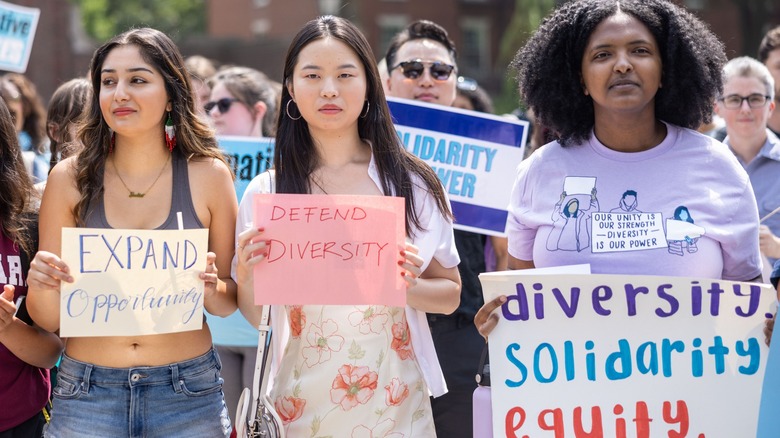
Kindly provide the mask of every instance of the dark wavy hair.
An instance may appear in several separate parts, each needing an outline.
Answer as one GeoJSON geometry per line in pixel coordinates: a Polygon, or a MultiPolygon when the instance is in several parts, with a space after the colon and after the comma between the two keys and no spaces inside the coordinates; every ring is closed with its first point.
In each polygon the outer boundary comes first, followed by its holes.
{"type": "MultiPolygon", "coordinates": [[[[371,106],[367,115],[358,119],[358,131],[360,138],[370,141],[384,195],[393,195],[405,198],[406,227],[407,235],[413,235],[412,229],[421,230],[422,226],[416,213],[412,174],[418,175],[436,200],[438,209],[447,217],[451,217],[449,206],[439,179],[430,167],[403,147],[397,134],[389,112],[374,56],[363,34],[349,20],[332,16],[323,16],[307,23],[294,38],[288,50],[285,60],[280,108],[281,112],[292,99],[287,86],[292,83],[292,76],[301,50],[310,43],[327,37],[337,39],[351,48],[360,60],[366,73],[366,98],[371,106]]],[[[318,164],[317,153],[306,121],[302,118],[294,120],[282,112],[278,120],[274,163],[277,193],[311,193],[310,176],[318,164]]]]}
{"type": "Polygon", "coordinates": [[[776,26],[768,31],[763,37],[758,49],[758,59],[763,63],[765,63],[769,56],[769,53],[775,50],[780,49],[780,26],[776,26]]]}
{"type": "Polygon", "coordinates": [[[23,119],[22,131],[26,132],[30,137],[33,151],[40,153],[44,152],[45,148],[46,131],[45,128],[46,110],[40,96],[34,83],[25,76],[18,73],[6,73],[3,78],[14,85],[19,91],[22,103],[23,119]]]}
{"type": "Polygon", "coordinates": [[[576,0],[564,5],[545,18],[539,28],[515,57],[511,65],[517,69],[521,99],[533,110],[539,120],[554,131],[563,145],[585,141],[589,136],[594,123],[593,99],[582,92],[581,61],[590,35],[603,20],[620,12],[630,15],[646,25],[655,38],[661,54],[663,86],[655,95],[655,117],[673,124],[692,129],[711,121],[714,101],[722,92],[721,69],[726,60],[723,45],[704,23],[687,11],[665,0],[576,0]]]}
{"type": "Polygon", "coordinates": [[[61,160],[77,153],[80,149],[80,144],[71,136],[71,127],[76,126],[84,111],[92,91],[90,82],[85,78],[74,78],[59,86],[55,91],[50,100],[47,115],[47,134],[49,138],[51,155],[50,164],[52,168],[61,160]]]}
{"type": "MultiPolygon", "coordinates": [[[[111,131],[104,119],[100,107],[99,100],[101,84],[101,72],[105,59],[113,49],[123,46],[137,46],[143,59],[161,73],[172,108],[170,113],[175,129],[177,144],[173,152],[188,157],[218,159],[227,165],[224,155],[219,149],[213,132],[196,113],[192,88],[183,58],[178,48],[168,36],[157,30],[150,28],[138,28],[129,30],[111,39],[96,50],[90,64],[90,75],[93,93],[82,125],[77,136],[84,147],[79,154],[76,164],[76,181],[81,197],[74,210],[74,216],[81,226],[90,208],[103,192],[103,179],[106,161],[109,155],[111,146],[111,131]]],[[[160,145],[164,147],[161,124],[160,145]]]]}
{"type": "Polygon", "coordinates": [[[33,199],[35,192],[30,176],[26,170],[12,117],[4,100],[0,98],[0,188],[0,224],[3,234],[6,236],[28,254],[33,254],[35,237],[31,234],[34,223],[34,204],[33,199]]]}
{"type": "Polygon", "coordinates": [[[429,20],[419,20],[409,24],[406,28],[396,34],[389,43],[385,56],[387,70],[389,74],[396,66],[396,55],[401,46],[410,41],[421,39],[428,39],[442,44],[447,50],[453,62],[455,62],[457,55],[455,44],[449,37],[448,32],[441,26],[429,20]]]}

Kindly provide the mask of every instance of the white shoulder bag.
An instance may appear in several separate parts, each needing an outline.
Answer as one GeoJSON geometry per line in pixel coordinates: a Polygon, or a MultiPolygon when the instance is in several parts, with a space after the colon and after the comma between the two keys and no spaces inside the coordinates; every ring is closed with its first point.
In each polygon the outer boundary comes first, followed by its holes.
{"type": "Polygon", "coordinates": [[[271,335],[269,322],[270,308],[269,304],[262,306],[261,322],[258,327],[259,333],[258,347],[252,389],[244,388],[240,397],[237,408],[236,430],[238,438],[285,438],[283,424],[267,394],[267,387],[270,370],[269,355],[271,335]]]}

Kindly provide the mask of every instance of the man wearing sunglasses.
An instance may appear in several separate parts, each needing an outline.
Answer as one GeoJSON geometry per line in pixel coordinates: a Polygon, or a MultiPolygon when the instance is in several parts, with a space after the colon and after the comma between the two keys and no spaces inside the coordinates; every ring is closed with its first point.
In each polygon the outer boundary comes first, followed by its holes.
{"type": "MultiPolygon", "coordinates": [[[[443,396],[431,400],[437,436],[455,438],[472,436],[472,396],[476,386],[475,377],[484,343],[473,322],[474,316],[483,303],[481,284],[478,279],[478,274],[485,271],[483,236],[475,233],[455,230],[455,242],[461,261],[458,267],[462,282],[460,307],[451,315],[428,314],[428,319],[437,353],[449,392],[443,396]]],[[[456,50],[445,29],[433,22],[423,20],[412,23],[394,37],[389,46],[385,58],[388,75],[386,86],[388,96],[417,100],[452,107],[457,95],[457,81],[456,50]]]]}

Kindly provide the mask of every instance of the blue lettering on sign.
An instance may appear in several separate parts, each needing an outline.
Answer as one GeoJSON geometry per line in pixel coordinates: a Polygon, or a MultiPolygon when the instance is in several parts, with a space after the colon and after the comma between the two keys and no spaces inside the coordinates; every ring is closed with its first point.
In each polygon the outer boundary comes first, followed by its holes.
{"type": "Polygon", "coordinates": [[[198,262],[199,256],[195,243],[188,239],[174,240],[156,240],[149,238],[145,240],[136,235],[120,236],[112,243],[105,234],[85,234],[79,236],[79,273],[93,273],[108,272],[111,267],[121,270],[142,269],[166,270],[170,267],[187,270],[191,268],[198,262]],[[96,245],[100,246],[102,240],[104,251],[97,251],[96,245]]]}
{"type": "Polygon", "coordinates": [[[598,354],[594,351],[595,343],[592,339],[585,342],[582,349],[577,349],[572,341],[564,341],[562,351],[555,345],[545,342],[540,343],[528,354],[520,354],[521,346],[518,342],[509,344],[504,353],[510,369],[516,369],[519,374],[517,379],[505,379],[504,384],[511,389],[521,386],[531,377],[538,383],[552,383],[561,377],[568,381],[574,380],[583,362],[580,358],[584,356],[585,377],[591,381],[614,381],[626,379],[636,374],[659,375],[669,378],[683,374],[698,378],[708,375],[720,375],[726,372],[726,358],[736,365],[737,373],[744,375],[753,375],[758,371],[761,360],[761,350],[759,342],[755,337],[734,341],[733,348],[726,346],[721,336],[714,336],[706,347],[701,338],[694,338],[687,344],[684,340],[663,338],[660,343],[650,341],[641,343],[635,349],[628,339],[618,339],[616,349],[606,348],[598,354]],[[562,365],[565,373],[558,373],[562,365]]]}

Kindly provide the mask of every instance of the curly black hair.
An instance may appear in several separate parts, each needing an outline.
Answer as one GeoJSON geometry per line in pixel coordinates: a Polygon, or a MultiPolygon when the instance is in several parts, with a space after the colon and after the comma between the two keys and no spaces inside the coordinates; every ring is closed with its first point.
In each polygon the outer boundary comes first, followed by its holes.
{"type": "Polygon", "coordinates": [[[663,87],[658,89],[655,99],[655,114],[658,119],[687,128],[695,129],[701,124],[711,122],[714,101],[722,92],[721,70],[726,60],[723,45],[704,23],[687,11],[666,0],[575,0],[564,5],[545,18],[537,31],[517,54],[512,63],[518,74],[520,95],[524,102],[531,107],[540,121],[555,132],[562,145],[586,141],[594,124],[594,109],[592,99],[583,93],[581,78],[581,60],[590,36],[599,23],[619,12],[631,15],[646,25],[655,38],[661,53],[663,87]]]}

